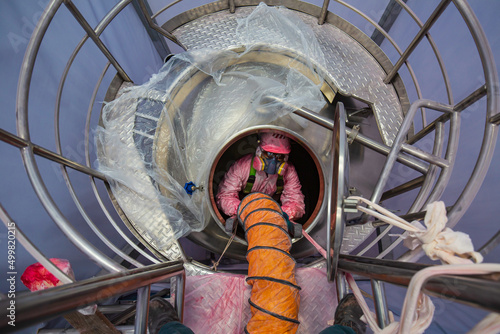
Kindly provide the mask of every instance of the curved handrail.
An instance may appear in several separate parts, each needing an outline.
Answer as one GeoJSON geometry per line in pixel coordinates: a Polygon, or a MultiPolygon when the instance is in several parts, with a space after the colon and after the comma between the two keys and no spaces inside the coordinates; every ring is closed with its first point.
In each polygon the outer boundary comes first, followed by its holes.
{"type": "Polygon", "coordinates": [[[167,5],[161,9],[153,15],[151,17],[153,20],[162,13],[169,8],[178,3],[182,1],[183,0],[176,0],[171,3],[167,5]]]}
{"type": "Polygon", "coordinates": [[[488,43],[484,32],[476,16],[466,1],[462,0],[453,0],[457,8],[468,25],[477,47],[483,67],[487,90],[487,104],[486,125],[480,152],[478,159],[468,183],[465,187],[452,209],[448,214],[448,222],[447,226],[454,227],[470,205],[473,199],[481,186],[492,159],[498,133],[498,126],[490,123],[490,118],[500,113],[500,91],[498,75],[494,60],[494,56],[488,43]]]}
{"type": "Polygon", "coordinates": [[[36,260],[41,264],[52,274],[64,284],[71,283],[75,280],[69,277],[60,269],[55,265],[46,257],[43,254],[29,239],[22,231],[20,227],[14,222],[7,212],[0,203],[0,220],[2,220],[7,229],[14,229],[15,237],[15,241],[18,241],[28,252],[36,260]]]}
{"type": "MultiPolygon", "coordinates": [[[[441,70],[445,84],[448,97],[449,104],[453,104],[453,96],[448,74],[442,58],[434,41],[429,32],[425,36],[428,40],[433,50],[441,70]]],[[[399,54],[400,56],[403,54],[401,50],[389,34],[378,24],[362,12],[353,6],[351,6],[339,0],[334,0],[339,3],[350,9],[365,19],[390,42],[399,54]]],[[[420,28],[422,28],[423,24],[413,11],[403,2],[400,0],[396,0],[401,7],[411,16],[420,28]]],[[[415,86],[418,99],[422,98],[421,90],[413,70],[410,65],[406,62],[409,71],[415,86]]],[[[422,123],[424,127],[427,124],[424,109],[422,109],[422,123]]]]}
{"type": "MultiPolygon", "coordinates": [[[[184,274],[183,261],[172,261],[167,263],[157,264],[118,273],[110,274],[73,283],[63,285],[40,291],[16,294],[16,316],[15,327],[7,325],[8,317],[2,316],[0,320],[0,327],[3,333],[7,333],[21,329],[61,315],[71,311],[109,298],[118,295],[176,276],[184,274]]],[[[9,303],[9,299],[0,301],[1,310],[7,310],[9,303]]]]}
{"type": "MultiPolygon", "coordinates": [[[[396,42],[392,38],[385,29],[384,29],[372,19],[368,16],[359,10],[355,7],[348,4],[343,1],[339,0],[334,0],[338,3],[342,5],[351,10],[362,17],[375,27],[393,46],[400,56],[404,53],[402,51],[396,42]]],[[[404,61],[411,77],[416,90],[418,100],[422,98],[421,89],[415,74],[411,66],[408,61],[404,61]]]]}
{"type": "MultiPolygon", "coordinates": [[[[96,225],[89,216],[78,198],[71,181],[67,169],[64,165],[60,165],[61,171],[66,185],[70,193],[70,195],[78,210],[87,224],[100,240],[110,249],[116,254],[136,267],[142,267],[143,264],[126,254],[105,236],[96,225]]],[[[61,84],[57,95],[58,99],[56,104],[55,117],[55,126],[56,148],[58,153],[62,155],[59,127],[59,112],[60,110],[59,105],[63,84],[61,84]]],[[[101,75],[98,81],[97,87],[99,87],[105,73],[105,70],[101,75]]]]}
{"type": "MultiPolygon", "coordinates": [[[[132,258],[123,252],[110,241],[96,226],[92,221],[84,209],[77,196],[74,190],[65,166],[61,166],[61,170],[62,174],[71,196],[81,215],[92,230],[105,245],[112,250],[122,258],[137,267],[143,266],[143,264],[132,258]]],[[[90,38],[87,33],[80,41],[75,48],[69,58],[62,73],[57,92],[56,97],[54,116],[55,140],[57,153],[62,155],[59,120],[61,99],[67,76],[76,57],[85,43],[90,38]]],[[[130,4],[132,0],[122,0],[115,5],[104,17],[97,25],[93,32],[98,37],[103,33],[106,28],[119,13],[130,4]]],[[[124,240],[141,254],[151,260],[152,258],[129,239],[118,227],[104,207],[102,202],[99,197],[98,201],[106,216],[112,225],[124,240]]],[[[98,89],[106,71],[111,64],[109,61],[99,79],[91,99],[91,106],[92,106],[98,89]]],[[[88,154],[88,132],[89,128],[87,128],[85,144],[86,152],[88,154]]],[[[92,176],[89,175],[94,192],[96,195],[95,183],[92,176]]],[[[90,164],[87,160],[87,167],[91,168],[90,164]]],[[[89,119],[87,119],[87,126],[89,126],[89,119]]],[[[152,262],[158,263],[158,260],[152,262]]]]}
{"type": "Polygon", "coordinates": [[[56,205],[44,183],[37,166],[30,140],[28,116],[28,103],[30,86],[35,62],[42,40],[49,25],[64,0],[53,0],[47,7],[36,26],[29,42],[27,48],[23,61],[19,78],[16,100],[17,130],[20,137],[29,142],[28,146],[21,149],[21,155],[29,178],[36,193],[45,209],[50,216],[61,230],[74,245],[96,262],[108,270],[114,272],[122,271],[124,268],[101,252],[83,237],[69,222],[56,205]]]}
{"type": "MultiPolygon", "coordinates": [[[[442,73],[446,88],[448,99],[449,104],[453,105],[454,103],[453,95],[449,78],[447,70],[443,60],[435,42],[429,31],[425,36],[429,42],[437,59],[439,65],[442,73]]],[[[424,25],[415,13],[411,9],[406,3],[401,0],[395,0],[414,20],[421,29],[424,25]]]]}
{"type": "Polygon", "coordinates": [[[344,207],[344,198],[346,194],[345,189],[349,186],[345,183],[346,175],[348,176],[349,161],[345,127],[346,121],[346,117],[343,103],[339,102],[336,109],[334,123],[332,142],[332,163],[329,175],[329,188],[327,202],[327,217],[326,232],[327,236],[326,240],[327,244],[326,250],[327,272],[327,277],[329,281],[333,281],[337,276],[338,261],[342,243],[345,222],[344,207]],[[335,237],[331,240],[332,235],[335,237]]]}
{"type": "MultiPolygon", "coordinates": [[[[492,159],[498,133],[498,126],[489,122],[491,118],[500,113],[500,91],[498,77],[493,55],[479,21],[466,1],[462,0],[453,0],[457,8],[466,22],[473,37],[477,47],[483,67],[486,84],[487,100],[486,124],[482,143],[478,158],[472,174],[460,195],[448,213],[448,220],[447,227],[453,228],[458,222],[472,202],[483,182],[492,159]]],[[[428,201],[438,200],[451,176],[451,171],[447,170],[440,177],[428,201]]],[[[405,253],[400,259],[416,261],[424,254],[420,248],[410,252],[405,253]]],[[[456,118],[458,124],[460,118],[458,112],[453,112],[451,116],[456,118]]],[[[454,140],[454,145],[458,146],[458,135],[454,140]]],[[[379,257],[385,256],[388,252],[382,252],[379,257]]],[[[400,243],[402,239],[398,238],[394,243],[400,243]]],[[[392,245],[388,248],[393,248],[397,245],[392,245]]],[[[451,141],[450,137],[449,147],[451,141]]]]}
{"type": "Polygon", "coordinates": [[[176,44],[182,48],[182,49],[187,50],[185,46],[173,35],[172,34],[156,24],[153,20],[151,16],[149,15],[143,0],[137,0],[139,4],[139,6],[144,15],[149,26],[156,31],[176,44]]]}

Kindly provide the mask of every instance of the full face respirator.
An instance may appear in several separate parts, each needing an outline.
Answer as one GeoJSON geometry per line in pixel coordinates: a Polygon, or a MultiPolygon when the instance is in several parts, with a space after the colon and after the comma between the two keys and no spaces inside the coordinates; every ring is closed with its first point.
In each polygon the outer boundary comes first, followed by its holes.
{"type": "Polygon", "coordinates": [[[263,171],[271,175],[275,174],[282,175],[285,171],[288,159],[288,154],[279,154],[265,151],[259,146],[256,151],[255,156],[253,160],[253,167],[258,171],[263,171]]]}

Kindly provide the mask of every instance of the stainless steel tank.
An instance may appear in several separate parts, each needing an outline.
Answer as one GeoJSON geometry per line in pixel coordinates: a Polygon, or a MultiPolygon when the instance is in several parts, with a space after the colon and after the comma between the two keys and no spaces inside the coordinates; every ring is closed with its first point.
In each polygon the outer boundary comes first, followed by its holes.
{"type": "MultiPolygon", "coordinates": [[[[314,58],[310,59],[298,52],[280,45],[261,44],[250,49],[238,48],[218,50],[211,61],[223,75],[217,79],[202,66],[187,62],[169,69],[168,78],[160,79],[163,92],[155,88],[147,92],[147,100],[154,100],[158,105],[153,108],[144,108],[142,100],[146,100],[145,96],[133,96],[118,109],[133,104],[128,122],[133,122],[134,140],[128,139],[131,152],[137,149],[143,160],[150,160],[152,167],[144,167],[141,178],[146,181],[151,174],[148,170],[157,170],[151,178],[151,193],[156,187],[165,198],[179,198],[178,191],[169,186],[171,180],[195,181],[199,189],[192,197],[199,215],[194,215],[192,220],[208,221],[202,231],[194,231],[188,234],[189,239],[216,253],[222,253],[229,239],[223,225],[226,218],[216,206],[214,199],[219,181],[232,163],[245,154],[254,152],[257,145],[257,137],[260,132],[272,130],[281,132],[292,140],[293,148],[290,160],[296,167],[306,199],[306,215],[298,221],[319,244],[326,248],[326,230],[327,220],[326,206],[328,173],[332,168],[332,154],[336,154],[332,142],[332,131],[290,112],[305,106],[282,101],[271,93],[259,97],[261,104],[273,103],[273,110],[288,109],[285,115],[269,117],[269,110],[259,106],[255,107],[254,115],[246,113],[249,106],[256,103],[252,94],[235,96],[234,85],[254,75],[278,81],[286,85],[287,74],[291,67],[321,90],[322,108],[313,111],[333,123],[333,114],[336,102],[342,101],[352,110],[374,108],[359,99],[340,93],[332,73],[332,65],[314,58]],[[152,114],[146,117],[144,109],[156,109],[155,124],[148,129],[143,129],[144,117],[151,121],[152,114]],[[226,108],[225,117],[220,117],[220,108],[226,108]],[[149,133],[150,138],[136,139],[145,133],[149,133]],[[257,120],[241,121],[255,116],[257,120]],[[180,132],[174,128],[182,123],[180,132]],[[224,103],[239,98],[238,102],[224,103]],[[218,108],[207,109],[207,104],[218,108]],[[196,155],[202,155],[204,159],[198,159],[196,155]]],[[[157,214],[148,201],[142,209],[140,205],[133,207],[131,203],[138,203],[137,199],[122,199],[131,195],[118,184],[114,184],[113,193],[128,219],[129,227],[152,246],[155,251],[175,248],[173,237],[175,226],[165,232],[165,227],[172,226],[172,217],[162,215],[162,204],[156,206],[157,214]],[[151,219],[157,223],[150,224],[151,219]]],[[[360,193],[370,194],[384,160],[374,152],[366,150],[355,142],[352,146],[352,157],[351,174],[363,181],[350,183],[360,193]]],[[[354,118],[354,123],[363,122],[364,126],[361,132],[380,139],[376,116],[366,111],[354,118]]],[[[349,229],[358,239],[347,238],[344,247],[350,251],[372,232],[371,226],[357,226],[349,229]]],[[[230,257],[244,259],[247,247],[243,233],[239,233],[225,254],[230,257]]],[[[306,239],[294,240],[292,254],[298,258],[309,256],[317,252],[306,239]]],[[[114,153],[130,160],[133,153],[116,153],[111,145],[102,144],[101,159],[109,159],[114,153]]],[[[186,218],[193,215],[189,206],[180,210],[186,218]]],[[[381,105],[383,101],[379,99],[371,105],[381,105]]],[[[122,123],[117,123],[115,131],[122,127],[122,123]]],[[[402,110],[397,105],[394,110],[402,110]]],[[[396,93],[391,87],[389,92],[396,93]]],[[[390,135],[383,139],[390,140],[390,135]]]]}

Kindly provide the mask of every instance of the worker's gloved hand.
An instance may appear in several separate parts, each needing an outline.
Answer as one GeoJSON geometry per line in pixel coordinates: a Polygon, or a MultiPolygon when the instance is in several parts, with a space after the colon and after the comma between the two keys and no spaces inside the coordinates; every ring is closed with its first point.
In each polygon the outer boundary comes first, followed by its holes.
{"type": "Polygon", "coordinates": [[[285,219],[287,224],[288,230],[289,232],[291,229],[291,227],[293,223],[291,222],[289,217],[287,213],[283,211],[283,216],[285,219]]]}
{"type": "Polygon", "coordinates": [[[231,218],[226,219],[225,224],[225,229],[226,233],[232,234],[234,230],[234,225],[238,223],[236,214],[230,217],[231,218]]]}
{"type": "Polygon", "coordinates": [[[287,213],[283,211],[283,216],[285,219],[286,220],[288,233],[294,238],[298,238],[302,237],[302,225],[292,222],[289,217],[287,213]]]}

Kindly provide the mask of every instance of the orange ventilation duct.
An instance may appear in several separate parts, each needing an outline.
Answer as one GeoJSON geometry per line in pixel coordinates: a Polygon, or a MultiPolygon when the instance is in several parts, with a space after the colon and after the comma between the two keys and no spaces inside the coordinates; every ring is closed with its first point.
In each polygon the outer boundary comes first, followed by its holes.
{"type": "Polygon", "coordinates": [[[252,317],[244,330],[248,333],[295,333],[299,325],[298,316],[300,300],[299,289],[295,277],[295,260],[289,253],[292,243],[287,226],[287,222],[278,203],[269,196],[262,193],[252,193],[245,197],[240,204],[238,210],[238,219],[244,227],[248,246],[247,258],[249,265],[247,282],[252,286],[251,297],[249,301],[251,307],[252,317]]]}

